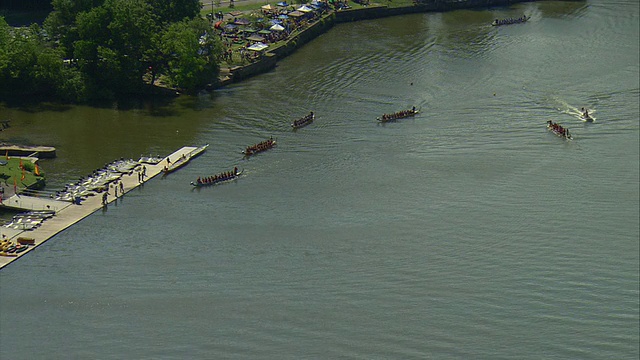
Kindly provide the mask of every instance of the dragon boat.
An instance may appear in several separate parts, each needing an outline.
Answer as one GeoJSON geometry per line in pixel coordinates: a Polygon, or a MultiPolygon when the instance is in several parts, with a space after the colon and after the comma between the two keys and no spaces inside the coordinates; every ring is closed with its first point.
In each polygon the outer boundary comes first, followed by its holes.
{"type": "Polygon", "coordinates": [[[237,171],[239,170],[235,167],[233,170],[226,172],[221,173],[217,175],[203,178],[199,177],[196,181],[192,181],[191,185],[197,188],[216,185],[235,180],[236,179],[241,176],[244,170],[237,171]]]}
{"type": "Polygon", "coordinates": [[[394,121],[396,120],[414,116],[419,113],[419,110],[415,109],[415,106],[411,109],[405,110],[390,114],[384,114],[380,117],[377,118],[377,121],[382,122],[387,122],[394,121]]]}
{"type": "Polygon", "coordinates": [[[500,19],[496,19],[492,22],[492,26],[498,26],[516,24],[523,23],[527,22],[530,18],[531,17],[524,16],[523,17],[517,18],[500,19]]]}
{"type": "Polygon", "coordinates": [[[297,129],[305,126],[309,124],[314,121],[315,117],[315,114],[311,111],[310,113],[303,117],[292,122],[290,126],[294,129],[297,129]]]}
{"type": "Polygon", "coordinates": [[[562,137],[568,140],[572,140],[573,138],[568,129],[563,127],[560,125],[549,120],[547,123],[547,129],[549,130],[558,136],[562,137]]]}
{"type": "Polygon", "coordinates": [[[270,149],[276,146],[276,142],[277,141],[272,138],[269,139],[254,145],[250,146],[249,146],[244,150],[242,152],[246,157],[256,154],[270,149]]]}

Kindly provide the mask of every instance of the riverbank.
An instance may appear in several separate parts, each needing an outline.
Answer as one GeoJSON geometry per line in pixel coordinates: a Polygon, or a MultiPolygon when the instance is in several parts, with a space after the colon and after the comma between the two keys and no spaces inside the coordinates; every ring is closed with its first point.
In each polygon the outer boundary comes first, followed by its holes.
{"type": "MultiPolygon", "coordinates": [[[[262,53],[258,59],[246,65],[222,66],[217,84],[211,84],[207,90],[212,90],[253,77],[272,70],[277,66],[277,62],[291,54],[309,42],[333,28],[336,24],[394,16],[428,12],[443,12],[463,9],[482,8],[500,6],[507,6],[519,3],[530,2],[534,0],[479,0],[457,1],[435,1],[414,2],[407,4],[396,6],[390,2],[386,4],[376,3],[370,3],[365,6],[360,6],[328,11],[317,18],[310,20],[305,27],[294,31],[286,40],[278,43],[262,53]]],[[[260,9],[256,8],[242,11],[246,15],[260,9]]]]}

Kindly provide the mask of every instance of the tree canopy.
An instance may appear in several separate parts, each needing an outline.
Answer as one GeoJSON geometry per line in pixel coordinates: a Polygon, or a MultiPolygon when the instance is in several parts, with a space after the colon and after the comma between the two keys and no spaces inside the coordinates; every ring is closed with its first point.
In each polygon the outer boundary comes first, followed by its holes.
{"type": "Polygon", "coordinates": [[[11,28],[0,16],[0,83],[0,96],[27,94],[45,94],[72,101],[80,101],[90,98],[116,97],[121,94],[142,92],[147,84],[152,85],[159,76],[165,77],[171,85],[188,90],[201,88],[217,78],[219,70],[218,60],[223,49],[217,36],[209,36],[210,24],[199,16],[200,2],[195,0],[52,0],[53,9],[41,28],[35,24],[28,28],[11,28]]]}

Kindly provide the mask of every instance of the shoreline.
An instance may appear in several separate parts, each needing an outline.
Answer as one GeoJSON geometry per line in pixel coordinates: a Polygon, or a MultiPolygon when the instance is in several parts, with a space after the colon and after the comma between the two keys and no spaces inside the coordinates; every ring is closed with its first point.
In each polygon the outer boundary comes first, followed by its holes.
{"type": "MultiPolygon", "coordinates": [[[[456,1],[436,1],[426,4],[415,4],[408,6],[391,7],[374,3],[365,8],[336,10],[331,10],[295,35],[290,37],[282,44],[265,52],[259,60],[246,65],[231,66],[221,67],[218,82],[207,86],[206,91],[212,91],[233,84],[270,71],[277,66],[277,62],[290,55],[310,41],[327,32],[337,24],[395,16],[419,13],[436,12],[445,12],[463,9],[486,8],[497,6],[507,6],[521,3],[541,1],[539,0],[478,0],[456,1]]],[[[568,1],[581,1],[579,0],[564,0],[568,1]]],[[[179,93],[179,89],[174,89],[179,93]]]]}

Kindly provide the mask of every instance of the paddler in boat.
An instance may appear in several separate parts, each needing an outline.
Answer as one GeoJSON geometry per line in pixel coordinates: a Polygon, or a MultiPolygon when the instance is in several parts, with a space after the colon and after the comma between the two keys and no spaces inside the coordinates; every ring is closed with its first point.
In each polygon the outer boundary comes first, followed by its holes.
{"type": "Polygon", "coordinates": [[[415,113],[416,113],[416,109],[414,105],[412,108],[412,112],[415,113]]]}
{"type": "Polygon", "coordinates": [[[237,175],[238,173],[238,168],[236,167],[234,167],[234,175],[237,175]]]}

